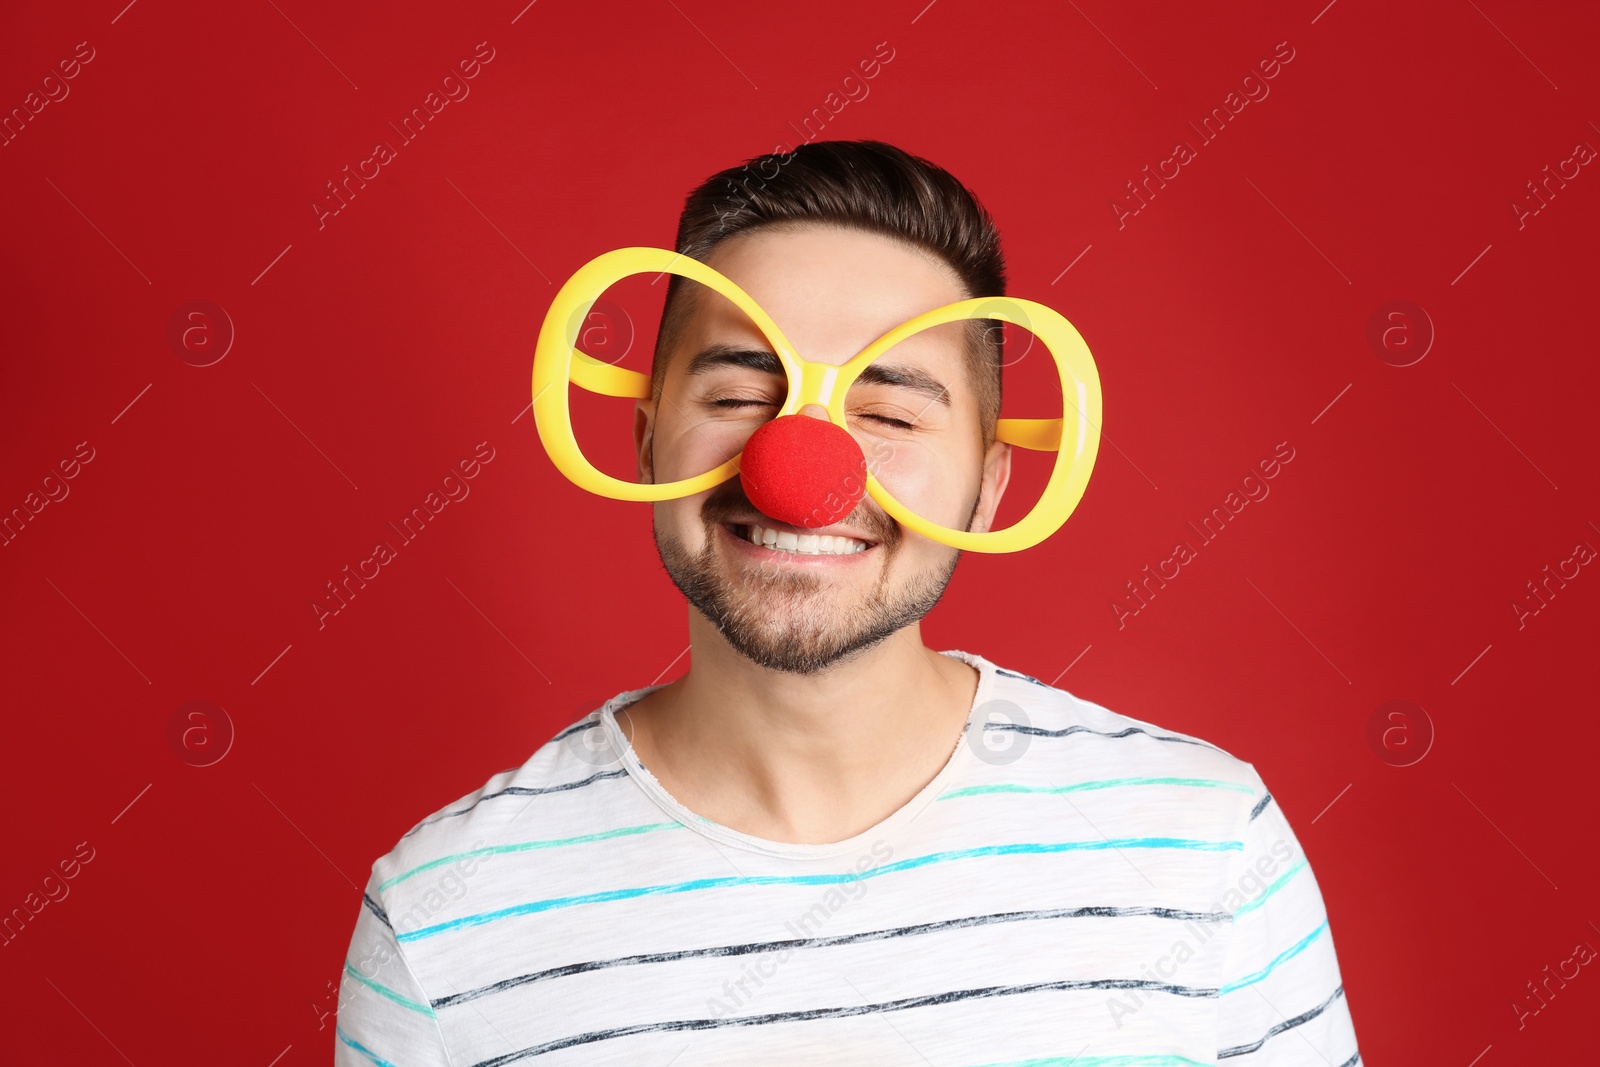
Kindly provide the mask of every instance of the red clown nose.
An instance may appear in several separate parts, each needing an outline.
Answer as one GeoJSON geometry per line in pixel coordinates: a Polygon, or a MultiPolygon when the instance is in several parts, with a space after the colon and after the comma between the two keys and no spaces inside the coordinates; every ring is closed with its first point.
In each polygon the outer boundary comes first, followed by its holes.
{"type": "Polygon", "coordinates": [[[866,473],[864,453],[850,433],[832,422],[800,413],[773,418],[753,432],[744,447],[740,467],[741,484],[750,502],[764,514],[799,528],[817,528],[833,524],[852,512],[864,493],[866,473]]]}

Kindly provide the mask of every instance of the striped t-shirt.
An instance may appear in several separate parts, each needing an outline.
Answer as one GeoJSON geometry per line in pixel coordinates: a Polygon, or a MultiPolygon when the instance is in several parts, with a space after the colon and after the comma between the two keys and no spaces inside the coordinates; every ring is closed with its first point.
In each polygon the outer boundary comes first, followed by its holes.
{"type": "Polygon", "coordinates": [[[1361,1061],[1320,890],[1294,833],[1253,766],[1208,743],[1112,711],[965,651],[944,651],[981,671],[967,727],[944,768],[911,801],[873,828],[835,844],[788,844],[756,838],[699,816],[680,805],[638,761],[613,714],[660,685],[623,692],[546,742],[527,762],[419,823],[372,866],[342,978],[335,1063],[349,1067],[567,1067],[578,1064],[676,1065],[905,1064],[926,1067],[1168,1067],[1218,1063],[1243,1067],[1353,1067],[1361,1061]]]}

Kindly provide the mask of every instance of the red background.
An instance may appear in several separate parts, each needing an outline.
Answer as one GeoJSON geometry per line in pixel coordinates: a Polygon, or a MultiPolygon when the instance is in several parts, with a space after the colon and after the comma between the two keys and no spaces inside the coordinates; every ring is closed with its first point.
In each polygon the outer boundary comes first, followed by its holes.
{"type": "Polygon", "coordinates": [[[1520,626],[1512,601],[1583,542],[1598,546],[1592,318],[1600,176],[1588,165],[1520,225],[1513,201],[1582,142],[1599,147],[1594,15],[1481,0],[1397,7],[1368,0],[1240,5],[809,4],[776,8],[700,0],[613,6],[566,4],[212,5],[111,2],[15,14],[0,41],[0,108],[14,108],[85,39],[95,56],[0,154],[8,244],[0,505],[8,514],[85,440],[95,456],[0,552],[6,625],[3,805],[8,815],[0,909],[19,907],[82,841],[95,856],[0,952],[4,1063],[327,1063],[333,995],[369,865],[415,822],[513,765],[601,699],[684,669],[685,607],[658,564],[645,507],[585,495],[554,471],[524,410],[535,335],[556,286],[593,254],[627,244],[670,245],[683,195],[712,172],[798,139],[793,127],[884,41],[894,55],[820,137],[881,137],[948,167],[986,202],[1006,235],[1013,294],[1050,303],[1083,331],[1103,377],[1105,444],[1079,513],[1045,544],[1015,556],[968,553],[924,631],[933,647],[970,649],[1130,715],[1203,737],[1256,764],[1297,830],[1323,886],[1361,1047],[1369,1063],[1539,1064],[1586,1051],[1600,999],[1591,965],[1519,1029],[1513,1000],[1583,941],[1600,948],[1593,719],[1599,580],[1587,566],[1520,626]],[[320,230],[309,204],[483,40],[495,56],[426,130],[320,230]],[[416,542],[320,630],[312,602],[483,441],[495,457],[416,542]],[[1220,537],[1120,628],[1112,603],[1285,440],[1296,455],[1220,537]],[[1421,763],[1392,767],[1365,738],[1374,711],[1396,698],[1422,706],[1437,736],[1421,763]],[[1367,342],[1367,320],[1392,299],[1421,305],[1437,334],[1424,359],[1396,367],[1367,342]],[[225,309],[237,338],[219,363],[193,367],[167,340],[173,312],[199,298],[225,309]],[[219,704],[236,735],[220,763],[192,767],[168,738],[174,714],[193,699],[219,704]],[[1295,55],[1211,144],[1190,130],[1282,42],[1295,55]],[[1121,227],[1111,202],[1182,138],[1199,155],[1121,227]]]}

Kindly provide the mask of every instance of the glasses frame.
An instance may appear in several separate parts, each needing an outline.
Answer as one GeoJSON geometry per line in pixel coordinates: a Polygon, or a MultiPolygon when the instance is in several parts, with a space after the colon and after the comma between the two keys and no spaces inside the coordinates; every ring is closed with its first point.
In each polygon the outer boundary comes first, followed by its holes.
{"type": "Polygon", "coordinates": [[[568,382],[595,394],[644,400],[651,397],[651,376],[597,359],[577,349],[577,335],[597,299],[617,281],[642,273],[674,274],[699,282],[726,297],[755,323],[785,368],[788,394],[774,418],[798,412],[811,403],[825,407],[830,421],[849,432],[843,405],[850,386],[873,360],[902,340],[936,325],[973,318],[1007,320],[1032,332],[1056,361],[1063,398],[1073,411],[1071,449],[1061,447],[1065,419],[998,418],[995,439],[1018,447],[1058,453],[1042,496],[1028,514],[1005,529],[976,532],[947,527],[917,515],[895,498],[868,469],[864,491],[891,517],[922,536],[964,551],[1015,552],[1041,543],[1064,524],[1082,498],[1098,452],[1102,403],[1099,375],[1089,348],[1073,324],[1047,305],[1016,297],[976,297],[929,310],[886,332],[842,365],[802,358],[767,313],[734,282],[704,263],[671,250],[635,245],[600,254],[578,269],[557,292],[544,319],[536,344],[532,376],[533,411],[540,439],[556,467],[578,487],[611,499],[654,502],[680,498],[710,489],[738,473],[742,451],[712,470],[692,477],[661,483],[632,483],[601,472],[581,453],[572,424],[568,382]]]}

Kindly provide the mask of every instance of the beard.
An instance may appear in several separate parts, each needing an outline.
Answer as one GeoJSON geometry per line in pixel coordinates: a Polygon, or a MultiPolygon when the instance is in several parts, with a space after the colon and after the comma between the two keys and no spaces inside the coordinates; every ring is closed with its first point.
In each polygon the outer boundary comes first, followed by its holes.
{"type": "MultiPolygon", "coordinates": [[[[855,603],[841,603],[840,580],[774,560],[774,565],[751,567],[729,562],[717,547],[722,516],[753,511],[734,480],[734,495],[708,498],[704,514],[706,543],[697,554],[690,554],[681,540],[654,527],[655,542],[665,570],[689,603],[713,625],[733,649],[760,667],[797,675],[815,674],[876,646],[897,631],[923,618],[942,599],[962,552],[892,585],[889,568],[905,534],[889,516],[859,510],[852,525],[881,534],[875,547],[883,553],[877,582],[855,603]]],[[[975,500],[967,526],[978,508],[975,500]]]]}

